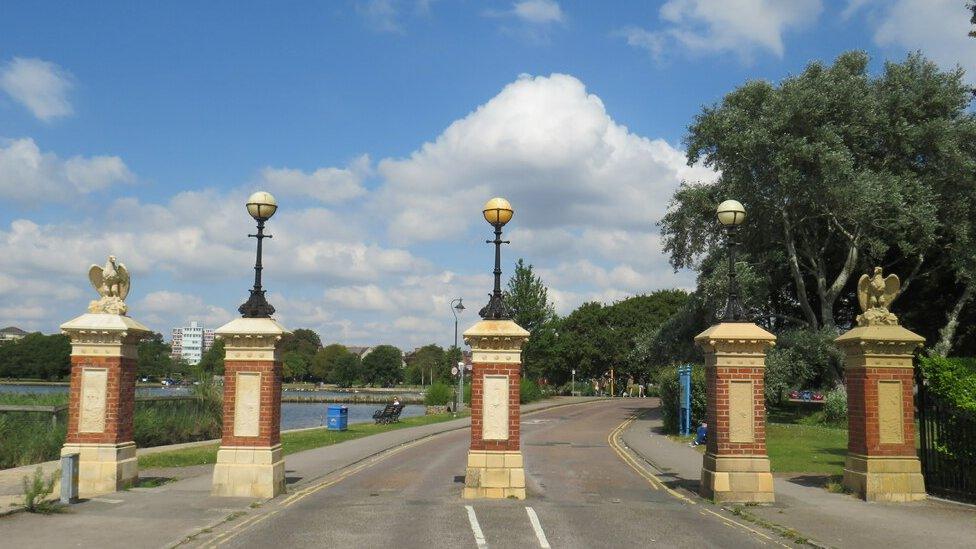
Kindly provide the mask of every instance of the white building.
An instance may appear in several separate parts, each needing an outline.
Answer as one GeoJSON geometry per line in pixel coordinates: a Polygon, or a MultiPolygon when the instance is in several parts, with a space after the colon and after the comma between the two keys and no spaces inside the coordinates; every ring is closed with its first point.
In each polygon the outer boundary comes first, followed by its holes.
{"type": "Polygon", "coordinates": [[[15,341],[21,339],[27,335],[27,332],[19,328],[13,326],[9,326],[0,330],[0,342],[11,341],[15,341]]]}
{"type": "Polygon", "coordinates": [[[195,365],[200,362],[204,353],[210,349],[214,341],[214,330],[205,328],[201,322],[191,321],[188,326],[180,328],[174,328],[172,332],[172,358],[177,359],[184,359],[187,363],[195,365]]]}

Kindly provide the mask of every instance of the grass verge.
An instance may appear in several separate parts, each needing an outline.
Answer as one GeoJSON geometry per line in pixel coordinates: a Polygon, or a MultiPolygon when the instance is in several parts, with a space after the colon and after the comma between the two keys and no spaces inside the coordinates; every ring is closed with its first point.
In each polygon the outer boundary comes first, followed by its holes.
{"type": "MultiPolygon", "coordinates": [[[[438,423],[455,419],[450,413],[402,419],[399,423],[378,425],[365,423],[350,425],[347,431],[329,431],[325,427],[282,434],[282,447],[285,455],[339,443],[389,431],[438,423]]],[[[163,452],[140,456],[138,460],[140,469],[175,467],[182,467],[216,463],[218,444],[163,452]]]]}
{"type": "Polygon", "coordinates": [[[847,430],[819,426],[770,423],[766,427],[767,449],[773,472],[821,473],[831,475],[839,475],[843,473],[844,462],[847,451],[847,430]]]}

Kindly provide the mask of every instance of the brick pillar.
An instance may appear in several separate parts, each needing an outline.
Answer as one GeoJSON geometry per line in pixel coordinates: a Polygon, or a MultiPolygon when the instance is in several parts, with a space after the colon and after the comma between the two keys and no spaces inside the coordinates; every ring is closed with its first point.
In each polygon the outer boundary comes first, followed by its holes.
{"type": "Polygon", "coordinates": [[[707,397],[707,450],[702,464],[700,494],[717,502],[774,502],[773,484],[765,441],[764,365],[766,349],[775,343],[775,336],[752,323],[741,323],[715,324],[694,338],[697,344],[705,353],[707,397]]]}
{"type": "Polygon", "coordinates": [[[467,499],[478,498],[498,499],[512,497],[525,500],[525,477],[520,442],[520,393],[521,349],[530,334],[511,320],[481,320],[464,333],[464,339],[472,348],[471,442],[468,456],[463,497],[467,499]]]}
{"type": "Polygon", "coordinates": [[[122,315],[99,313],[87,313],[62,325],[61,329],[71,340],[71,370],[68,411],[68,431],[62,455],[79,454],[79,497],[90,497],[118,491],[131,485],[138,479],[138,470],[133,432],[137,347],[139,340],[151,331],[137,321],[122,315]]]}
{"type": "Polygon", "coordinates": [[[924,343],[924,338],[898,325],[857,326],[835,340],[847,355],[845,372],[848,400],[849,441],[844,473],[844,485],[865,500],[902,502],[926,499],[925,488],[915,444],[913,356],[914,350],[924,343]]]}
{"type": "Polygon", "coordinates": [[[223,425],[222,438],[213,475],[212,496],[271,498],[285,492],[284,463],[280,440],[281,386],[282,364],[278,346],[282,337],[289,332],[271,318],[237,318],[215,331],[215,336],[225,341],[225,366],[223,400],[223,425]]]}

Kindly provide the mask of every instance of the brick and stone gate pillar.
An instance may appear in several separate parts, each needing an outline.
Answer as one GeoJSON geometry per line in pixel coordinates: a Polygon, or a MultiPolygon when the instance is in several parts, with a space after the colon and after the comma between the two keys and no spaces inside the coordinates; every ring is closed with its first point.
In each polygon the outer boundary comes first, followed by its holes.
{"type": "Polygon", "coordinates": [[[915,443],[913,355],[915,349],[924,343],[924,338],[898,325],[866,325],[856,327],[837,338],[836,343],[846,354],[846,381],[848,400],[849,441],[844,473],[843,485],[866,500],[902,502],[925,499],[926,495],[915,443]]]}
{"type": "Polygon", "coordinates": [[[61,455],[79,454],[79,496],[85,498],[118,491],[131,485],[139,478],[133,429],[137,350],[138,341],[150,332],[144,325],[122,314],[86,313],[62,325],[61,329],[72,341],[67,437],[61,455]]]}
{"type": "Polygon", "coordinates": [[[217,330],[215,335],[225,342],[225,366],[223,400],[223,432],[213,476],[212,494],[217,496],[272,498],[285,491],[284,463],[280,439],[281,389],[282,363],[278,348],[282,336],[289,332],[271,318],[237,318],[217,330]]]}
{"type": "Polygon", "coordinates": [[[521,349],[530,334],[511,320],[481,320],[462,335],[472,349],[471,445],[468,455],[463,498],[510,498],[525,499],[525,477],[520,442],[520,389],[521,349]]]}
{"type": "Polygon", "coordinates": [[[725,322],[710,327],[695,338],[696,344],[704,350],[707,392],[707,450],[703,460],[701,475],[700,494],[717,502],[774,502],[773,484],[765,440],[764,362],[767,348],[774,344],[776,337],[753,323],[739,322],[725,322]]]}

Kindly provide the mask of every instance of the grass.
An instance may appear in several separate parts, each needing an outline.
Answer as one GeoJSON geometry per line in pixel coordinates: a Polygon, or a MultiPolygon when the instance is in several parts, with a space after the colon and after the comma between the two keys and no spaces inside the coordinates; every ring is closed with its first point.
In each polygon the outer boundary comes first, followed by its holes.
{"type": "Polygon", "coordinates": [[[0,404],[7,405],[27,405],[54,406],[67,405],[68,399],[67,393],[0,393],[0,404]]]}
{"type": "Polygon", "coordinates": [[[796,424],[769,423],[766,428],[767,450],[773,472],[816,473],[834,475],[839,475],[843,473],[844,462],[847,451],[847,430],[828,427],[796,424]]]}
{"type": "MultiPolygon", "coordinates": [[[[395,424],[358,424],[350,425],[348,431],[329,431],[325,427],[281,434],[283,453],[287,455],[307,450],[331,445],[380,433],[411,427],[433,424],[454,419],[451,414],[439,414],[435,415],[406,418],[395,424]]],[[[140,456],[138,461],[140,469],[172,467],[182,467],[216,463],[218,444],[163,452],[140,456]]]]}

